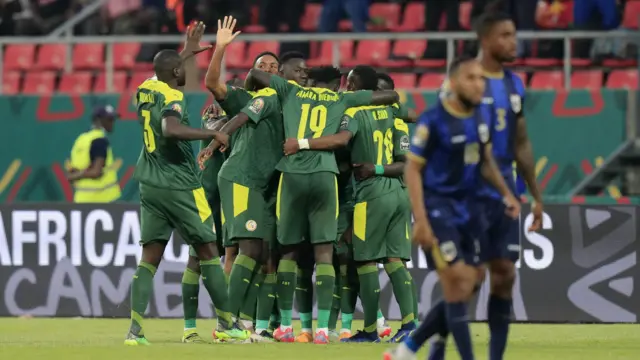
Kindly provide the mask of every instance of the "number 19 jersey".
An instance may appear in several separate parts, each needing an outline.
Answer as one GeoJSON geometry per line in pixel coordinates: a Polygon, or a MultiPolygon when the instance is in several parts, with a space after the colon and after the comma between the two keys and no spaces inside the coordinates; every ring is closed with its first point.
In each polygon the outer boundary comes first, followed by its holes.
{"type": "Polygon", "coordinates": [[[195,162],[191,142],[167,138],[162,135],[162,117],[173,116],[179,118],[182,125],[189,126],[189,122],[184,95],[181,91],[169,87],[166,83],[156,80],[148,79],[139,86],[136,95],[138,119],[143,128],[143,136],[144,146],[138,159],[134,174],[134,178],[143,184],[159,188],[175,190],[192,190],[201,187],[195,168],[195,162]]]}
{"type": "MultiPolygon", "coordinates": [[[[285,138],[308,139],[334,134],[339,130],[341,117],[346,109],[351,107],[369,105],[372,98],[372,91],[364,91],[337,93],[323,88],[306,88],[277,76],[271,76],[270,87],[276,91],[283,110],[284,132],[285,138]]],[[[293,155],[283,157],[276,167],[280,172],[306,174],[320,172],[328,172],[339,173],[334,154],[328,151],[303,151],[293,155]]]]}
{"type": "MultiPolygon", "coordinates": [[[[403,120],[395,118],[397,111],[397,106],[368,106],[351,108],[346,111],[342,119],[340,129],[349,131],[353,134],[351,142],[351,162],[357,164],[372,163],[376,165],[389,165],[394,163],[394,158],[405,155],[408,151],[410,145],[408,127],[403,120]]],[[[404,186],[401,179],[380,176],[376,176],[356,183],[356,201],[372,200],[404,186]]]]}

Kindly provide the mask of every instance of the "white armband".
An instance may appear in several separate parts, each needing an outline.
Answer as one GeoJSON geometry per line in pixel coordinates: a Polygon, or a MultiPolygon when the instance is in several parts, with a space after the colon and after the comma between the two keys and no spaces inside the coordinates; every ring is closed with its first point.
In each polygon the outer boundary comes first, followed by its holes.
{"type": "Polygon", "coordinates": [[[307,139],[298,139],[298,141],[299,149],[303,150],[310,149],[309,142],[309,140],[307,139]]]}

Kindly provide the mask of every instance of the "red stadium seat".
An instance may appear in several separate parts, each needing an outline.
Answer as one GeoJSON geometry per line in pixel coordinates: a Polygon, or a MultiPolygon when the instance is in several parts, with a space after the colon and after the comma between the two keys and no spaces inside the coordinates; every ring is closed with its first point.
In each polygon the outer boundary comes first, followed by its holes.
{"type": "Polygon", "coordinates": [[[113,45],[114,68],[119,69],[124,69],[128,70],[134,68],[135,61],[140,49],[140,43],[119,43],[113,45]]]}
{"type": "Polygon", "coordinates": [[[6,46],[4,50],[4,71],[17,70],[26,70],[32,68],[34,61],[36,49],[35,45],[29,44],[17,44],[6,46]]]}
{"type": "Polygon", "coordinates": [[[627,1],[625,7],[623,19],[622,24],[623,27],[631,29],[638,29],[639,25],[638,21],[640,14],[640,1],[627,1]]]}
{"type": "Polygon", "coordinates": [[[394,44],[392,54],[397,57],[404,57],[412,59],[417,59],[421,58],[426,48],[427,44],[426,40],[397,40],[394,44]]]}
{"type": "Polygon", "coordinates": [[[74,73],[66,73],[62,74],[60,82],[58,86],[58,92],[69,94],[86,94],[91,92],[92,73],[88,72],[76,72],[74,73]]]}
{"type": "Polygon", "coordinates": [[[386,40],[364,40],[359,42],[355,54],[354,58],[345,61],[344,66],[350,67],[362,64],[363,65],[378,65],[389,58],[390,50],[390,41],[386,40]]]}
{"type": "Polygon", "coordinates": [[[62,70],[66,64],[67,58],[67,52],[68,46],[64,44],[43,44],[39,49],[37,54],[35,68],[43,70],[62,70]]]}
{"type": "Polygon", "coordinates": [[[571,74],[571,88],[576,89],[588,89],[592,90],[601,89],[603,85],[603,75],[602,71],[598,70],[591,70],[587,71],[577,71],[571,74]]]}
{"type": "Polygon", "coordinates": [[[403,16],[402,21],[399,26],[392,28],[393,31],[398,32],[409,32],[424,29],[425,25],[425,6],[424,2],[410,2],[405,8],[403,16]]]}
{"type": "Polygon", "coordinates": [[[322,4],[315,4],[311,3],[306,5],[304,14],[300,20],[300,26],[303,30],[308,31],[316,31],[319,24],[319,21],[322,9],[322,4]]]}
{"type": "MultiPolygon", "coordinates": [[[[246,43],[242,42],[233,42],[229,44],[225,50],[225,63],[227,67],[232,68],[242,68],[244,61],[245,63],[246,51],[246,43]]],[[[253,61],[253,59],[250,60],[253,61]]]]}
{"type": "Polygon", "coordinates": [[[54,92],[55,82],[55,72],[26,72],[22,93],[26,94],[39,95],[49,95],[54,92]]]}
{"type": "Polygon", "coordinates": [[[606,67],[615,67],[622,68],[633,67],[637,67],[637,60],[635,59],[605,59],[602,64],[606,67]]]}
{"type": "MultiPolygon", "coordinates": [[[[317,57],[310,59],[307,62],[309,66],[318,66],[331,65],[333,62],[333,41],[325,41],[321,43],[319,53],[317,57]]],[[[339,52],[340,64],[343,65],[347,61],[351,60],[352,57],[354,44],[353,41],[348,40],[344,40],[339,42],[338,48],[339,52]]]]}
{"type": "Polygon", "coordinates": [[[639,83],[639,76],[637,70],[633,69],[634,70],[615,70],[611,72],[607,81],[607,87],[613,89],[628,89],[637,90],[639,83]]]}
{"type": "Polygon", "coordinates": [[[553,67],[562,66],[563,63],[562,60],[557,59],[537,58],[528,58],[524,60],[524,65],[526,66],[537,67],[553,67]]]}
{"type": "Polygon", "coordinates": [[[72,59],[74,69],[79,70],[91,70],[104,68],[104,48],[103,44],[79,44],[74,47],[72,59]]]}
{"type": "Polygon", "coordinates": [[[419,81],[418,86],[419,88],[428,89],[439,89],[443,83],[447,76],[443,73],[427,73],[422,75],[419,81]]]}
{"type": "Polygon", "coordinates": [[[528,76],[527,73],[523,72],[515,72],[515,73],[522,81],[526,88],[528,80],[528,76]]]}
{"type": "Polygon", "coordinates": [[[421,59],[416,61],[416,65],[417,67],[428,68],[445,68],[446,66],[446,60],[442,59],[421,59]]]}
{"type": "Polygon", "coordinates": [[[459,20],[460,26],[464,29],[468,30],[471,29],[471,16],[472,4],[469,0],[469,2],[464,2],[460,3],[459,12],[459,20]]]}
{"type": "Polygon", "coordinates": [[[146,80],[154,76],[154,72],[148,72],[142,71],[140,72],[135,72],[133,73],[128,85],[127,89],[131,91],[132,90],[134,90],[141,84],[146,80]]]}
{"type": "Polygon", "coordinates": [[[560,89],[564,88],[564,79],[562,71],[538,71],[533,74],[530,85],[530,89],[545,90],[560,89]]]}
{"type": "Polygon", "coordinates": [[[20,91],[20,86],[21,74],[18,72],[11,71],[13,72],[6,72],[3,74],[2,91],[2,95],[17,95],[20,91]]]}
{"type": "Polygon", "coordinates": [[[412,73],[391,73],[390,76],[393,79],[396,89],[416,89],[416,74],[412,73]]]}
{"type": "Polygon", "coordinates": [[[379,18],[385,21],[379,26],[372,26],[371,31],[380,30],[393,29],[398,27],[400,20],[400,12],[401,10],[399,4],[393,3],[373,3],[369,8],[369,19],[379,18]]]}
{"type": "MultiPolygon", "coordinates": [[[[127,74],[122,71],[115,71],[113,77],[113,92],[118,93],[122,92],[126,90],[126,86],[127,74]]],[[[102,71],[97,77],[93,90],[94,92],[101,93],[107,92],[107,88],[106,73],[102,71]]]]}
{"type": "Polygon", "coordinates": [[[244,68],[251,68],[253,64],[254,58],[258,55],[263,52],[268,51],[278,54],[279,50],[279,42],[275,41],[265,41],[261,42],[254,42],[250,43],[245,57],[241,67],[244,68]]]}

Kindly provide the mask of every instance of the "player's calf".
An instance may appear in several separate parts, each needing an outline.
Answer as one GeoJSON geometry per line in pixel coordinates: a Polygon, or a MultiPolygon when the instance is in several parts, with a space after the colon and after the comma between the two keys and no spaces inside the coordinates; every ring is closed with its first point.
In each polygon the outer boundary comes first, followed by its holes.
{"type": "Polygon", "coordinates": [[[198,258],[195,255],[193,248],[190,248],[190,255],[188,259],[186,268],[182,278],[181,285],[183,305],[184,327],[183,337],[182,341],[186,343],[195,342],[193,343],[201,342],[196,329],[196,322],[198,307],[199,281],[201,271],[198,258]]]}
{"type": "Polygon", "coordinates": [[[489,350],[491,359],[502,359],[506,348],[510,322],[512,302],[512,290],[515,279],[515,267],[513,262],[508,259],[498,259],[489,262],[491,291],[488,306],[488,323],[490,330],[490,337],[489,350]]]}

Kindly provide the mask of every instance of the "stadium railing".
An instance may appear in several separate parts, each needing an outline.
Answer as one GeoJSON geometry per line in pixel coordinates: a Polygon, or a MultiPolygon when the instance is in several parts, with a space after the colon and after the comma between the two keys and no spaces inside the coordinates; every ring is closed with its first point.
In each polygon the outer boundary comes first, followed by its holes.
{"type": "MultiPolygon", "coordinates": [[[[463,32],[429,33],[422,32],[418,33],[335,33],[331,34],[311,33],[289,34],[243,34],[238,40],[251,42],[259,41],[297,42],[318,41],[333,41],[333,66],[340,66],[339,41],[348,40],[445,40],[447,44],[447,65],[451,62],[455,56],[456,42],[460,40],[475,40],[476,36],[473,32],[463,32]]],[[[73,36],[68,30],[64,37],[0,37],[0,69],[3,69],[3,46],[13,44],[68,44],[67,59],[71,59],[73,45],[85,43],[101,43],[106,45],[105,69],[107,82],[106,87],[108,92],[113,91],[113,44],[134,42],[150,44],[182,43],[185,37],[178,35],[120,36],[73,36]]],[[[628,39],[640,44],[640,32],[624,31],[615,30],[607,32],[569,31],[519,32],[517,37],[521,40],[563,40],[565,54],[563,63],[564,79],[564,85],[566,89],[570,88],[570,82],[572,50],[572,40],[581,39],[628,39]]],[[[203,41],[215,43],[215,35],[208,35],[203,37],[203,41]]],[[[66,71],[72,71],[70,60],[66,64],[66,71]]],[[[0,70],[0,92],[2,88],[3,76],[0,70]]]]}

